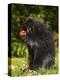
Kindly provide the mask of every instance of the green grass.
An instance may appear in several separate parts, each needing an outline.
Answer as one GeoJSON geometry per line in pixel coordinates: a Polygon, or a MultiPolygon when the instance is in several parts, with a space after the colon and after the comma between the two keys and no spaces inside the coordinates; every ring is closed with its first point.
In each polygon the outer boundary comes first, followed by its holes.
{"type": "Polygon", "coordinates": [[[23,70],[28,66],[27,61],[27,59],[25,58],[9,58],[8,61],[8,63],[10,63],[8,66],[8,71],[9,69],[8,74],[10,76],[17,76],[21,75],[23,70]]]}
{"type": "Polygon", "coordinates": [[[9,67],[8,67],[8,74],[9,76],[29,76],[29,75],[31,76],[31,75],[48,75],[48,74],[57,74],[58,72],[57,56],[56,55],[55,64],[52,67],[51,69],[48,70],[48,69],[44,69],[42,68],[42,69],[39,69],[35,71],[34,70],[28,70],[28,69],[26,69],[28,67],[28,60],[26,58],[11,58],[11,59],[10,58],[8,60],[10,64],[8,65],[9,67]],[[24,71],[25,68],[26,70],[24,71]],[[11,62],[11,63],[10,62],[11,62]],[[24,72],[23,71],[24,71],[24,72]]]}

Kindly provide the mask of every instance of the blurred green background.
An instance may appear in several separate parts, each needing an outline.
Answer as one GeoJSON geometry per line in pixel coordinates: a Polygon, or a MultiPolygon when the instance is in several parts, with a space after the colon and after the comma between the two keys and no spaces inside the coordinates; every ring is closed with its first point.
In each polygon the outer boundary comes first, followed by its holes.
{"type": "MultiPolygon", "coordinates": [[[[7,5],[11,7],[11,53],[9,53],[9,55],[11,54],[11,57],[8,58],[8,75],[11,76],[21,76],[34,75],[49,74],[57,74],[58,72],[58,7],[56,6],[51,6],[37,5],[33,5],[19,4],[9,4],[11,5],[7,5]],[[53,32],[53,35],[55,47],[55,62],[53,66],[52,65],[51,69],[47,70],[49,69],[44,69],[34,70],[36,71],[32,70],[27,70],[24,72],[23,72],[26,67],[27,69],[28,65],[28,61],[29,63],[28,59],[29,55],[28,54],[28,49],[25,43],[20,40],[17,33],[18,26],[22,24],[24,21],[26,17],[31,17],[29,16],[34,17],[39,20],[46,25],[49,30],[53,32]]],[[[9,48],[10,50],[10,45],[9,48]]]]}

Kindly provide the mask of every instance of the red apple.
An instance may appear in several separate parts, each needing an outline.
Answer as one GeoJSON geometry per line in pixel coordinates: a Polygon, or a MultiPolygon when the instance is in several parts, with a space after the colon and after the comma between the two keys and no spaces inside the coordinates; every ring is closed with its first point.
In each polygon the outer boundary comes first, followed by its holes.
{"type": "Polygon", "coordinates": [[[23,30],[19,32],[19,36],[22,37],[26,36],[26,31],[23,30]]]}

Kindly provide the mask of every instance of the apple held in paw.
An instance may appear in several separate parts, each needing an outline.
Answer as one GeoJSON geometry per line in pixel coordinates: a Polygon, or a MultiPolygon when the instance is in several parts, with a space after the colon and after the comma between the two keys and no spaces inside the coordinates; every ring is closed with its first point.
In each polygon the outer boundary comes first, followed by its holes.
{"type": "Polygon", "coordinates": [[[19,32],[19,36],[22,37],[26,36],[26,31],[23,30],[19,32]]]}

